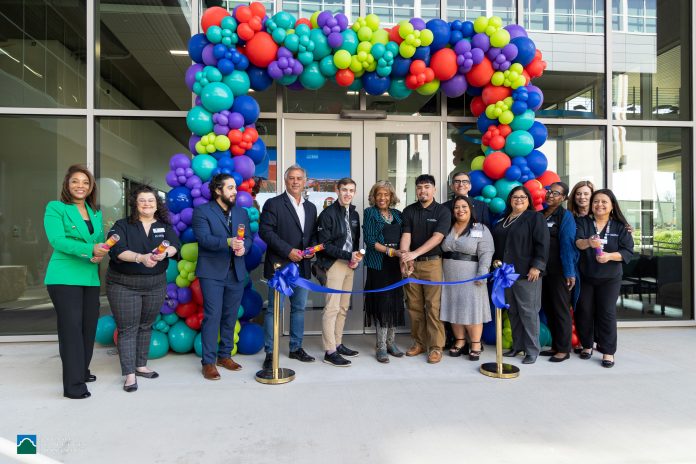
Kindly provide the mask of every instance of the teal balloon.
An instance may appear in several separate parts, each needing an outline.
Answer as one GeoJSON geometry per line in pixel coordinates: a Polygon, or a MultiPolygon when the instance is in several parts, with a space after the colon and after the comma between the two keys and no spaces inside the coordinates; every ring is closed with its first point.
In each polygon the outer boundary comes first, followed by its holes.
{"type": "Polygon", "coordinates": [[[194,341],[194,349],[195,353],[198,357],[202,357],[202,346],[201,333],[199,333],[195,336],[194,341]]]}
{"type": "Polygon", "coordinates": [[[163,315],[162,319],[167,325],[171,326],[178,322],[179,318],[177,314],[175,313],[171,313],[169,314],[163,315]]]}
{"type": "Polygon", "coordinates": [[[348,88],[349,90],[354,91],[358,91],[362,89],[362,83],[361,79],[357,78],[353,81],[353,82],[348,88]]]}
{"type": "Polygon", "coordinates": [[[310,38],[314,45],[313,55],[315,61],[320,61],[321,59],[330,55],[332,50],[328,43],[326,35],[325,36],[322,30],[318,28],[316,29],[312,29],[310,33],[310,38]]]}
{"type": "Polygon", "coordinates": [[[206,66],[203,71],[204,74],[209,83],[214,82],[221,82],[223,77],[222,74],[217,67],[213,66],[206,66]]]}
{"type": "Polygon", "coordinates": [[[211,177],[212,173],[217,167],[217,160],[213,156],[205,154],[199,154],[193,158],[192,163],[192,168],[194,172],[203,182],[207,182],[211,177]]]}
{"type": "Polygon", "coordinates": [[[179,274],[179,271],[177,267],[177,261],[170,259],[168,265],[166,272],[166,277],[167,283],[174,283],[176,279],[176,278],[179,274]]]}
{"type": "Polygon", "coordinates": [[[489,199],[489,203],[488,205],[491,212],[495,214],[500,214],[504,211],[506,206],[505,202],[502,198],[496,197],[495,198],[489,199]]]}
{"type": "Polygon", "coordinates": [[[152,328],[159,331],[163,333],[167,333],[168,332],[170,327],[164,320],[160,320],[154,324],[152,328]]]}
{"type": "Polygon", "coordinates": [[[286,39],[287,35],[286,31],[283,29],[278,28],[273,31],[271,35],[274,41],[279,44],[282,44],[285,39],[286,39]]]}
{"type": "Polygon", "coordinates": [[[316,90],[320,88],[324,85],[326,81],[326,77],[323,76],[319,68],[319,63],[313,62],[308,65],[300,75],[299,79],[301,84],[308,90],[316,90]]]}
{"type": "Polygon", "coordinates": [[[236,31],[237,27],[237,22],[233,16],[225,16],[221,21],[221,28],[225,29],[229,29],[231,31],[236,31]]]}
{"type": "Polygon", "coordinates": [[[108,346],[114,344],[114,332],[116,328],[116,323],[112,315],[106,315],[98,318],[97,328],[95,337],[95,341],[100,344],[108,346]]]}
{"type": "Polygon", "coordinates": [[[319,68],[322,74],[327,77],[333,77],[338,70],[333,61],[333,56],[326,56],[321,60],[319,64],[319,68]]]}
{"type": "Polygon", "coordinates": [[[294,75],[290,74],[292,75],[284,75],[279,81],[283,86],[287,86],[293,83],[297,80],[298,76],[294,75]]]}
{"type": "Polygon", "coordinates": [[[377,59],[381,58],[384,54],[386,50],[386,46],[385,45],[380,43],[375,43],[371,48],[370,52],[373,56],[376,60],[377,59]]]}
{"type": "Polygon", "coordinates": [[[220,82],[215,82],[207,85],[202,89],[200,96],[203,107],[207,110],[212,113],[230,109],[234,100],[234,95],[230,87],[220,82]]]}
{"type": "Polygon", "coordinates": [[[357,35],[352,29],[348,29],[340,33],[343,37],[343,42],[339,50],[345,50],[352,54],[350,55],[355,55],[356,53],[359,42],[357,35]]]}
{"type": "Polygon", "coordinates": [[[205,35],[208,40],[213,43],[220,43],[222,39],[222,30],[219,26],[213,25],[209,27],[208,28],[205,35]]]}
{"type": "Polygon", "coordinates": [[[289,29],[293,28],[294,24],[295,24],[296,20],[292,14],[283,11],[279,11],[281,12],[276,13],[272,18],[276,25],[280,28],[285,29],[289,29]]]}
{"type": "Polygon", "coordinates": [[[283,45],[289,50],[294,53],[298,53],[297,52],[299,48],[299,36],[296,34],[288,34],[286,37],[283,45]]]}
{"type": "Polygon", "coordinates": [[[233,72],[223,78],[223,83],[230,88],[234,96],[235,97],[248,94],[250,87],[250,82],[248,74],[245,71],[235,70],[233,72]]]}
{"type": "Polygon", "coordinates": [[[165,356],[169,350],[169,341],[167,335],[154,329],[151,333],[150,343],[148,355],[148,359],[156,359],[161,358],[165,356]]]}
{"type": "Polygon", "coordinates": [[[531,127],[535,120],[534,111],[528,109],[523,113],[519,115],[516,115],[510,125],[513,131],[521,130],[522,131],[528,131],[531,127]]]}
{"type": "Polygon", "coordinates": [[[392,57],[396,57],[399,52],[399,46],[400,45],[395,42],[391,41],[389,41],[386,46],[386,50],[392,54],[392,57]]]}
{"type": "Polygon", "coordinates": [[[401,100],[406,98],[413,92],[405,84],[405,79],[401,78],[396,79],[392,79],[389,90],[389,94],[393,99],[401,100]]]}
{"type": "Polygon", "coordinates": [[[201,106],[194,106],[188,113],[186,119],[186,124],[190,131],[197,135],[202,136],[212,132],[214,126],[212,118],[212,114],[201,106]]]}
{"type": "Polygon", "coordinates": [[[244,309],[243,306],[239,305],[241,306],[238,308],[237,318],[240,319],[241,319],[244,313],[244,309]]]}
{"type": "Polygon", "coordinates": [[[510,157],[525,156],[529,154],[534,148],[534,140],[531,134],[525,131],[517,130],[512,132],[507,136],[504,150],[510,157]]]}
{"type": "Polygon", "coordinates": [[[196,331],[187,326],[183,320],[181,320],[171,327],[168,333],[169,347],[174,351],[178,353],[189,353],[193,348],[196,331]]]}
{"type": "Polygon", "coordinates": [[[552,341],[552,337],[549,329],[544,323],[540,323],[540,327],[539,338],[540,346],[544,347],[547,346],[551,346],[552,341]]]}
{"type": "Polygon", "coordinates": [[[486,185],[482,190],[481,192],[483,197],[491,199],[497,196],[497,192],[496,188],[492,185],[486,185]]]}
{"type": "Polygon", "coordinates": [[[510,192],[514,187],[522,185],[520,182],[514,181],[510,181],[504,178],[502,178],[493,183],[497,191],[497,198],[501,199],[505,202],[510,192]]]}

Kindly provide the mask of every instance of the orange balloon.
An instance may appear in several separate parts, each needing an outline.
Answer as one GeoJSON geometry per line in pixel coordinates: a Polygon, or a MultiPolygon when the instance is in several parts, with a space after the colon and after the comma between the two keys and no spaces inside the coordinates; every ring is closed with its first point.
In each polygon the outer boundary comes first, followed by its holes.
{"type": "Polygon", "coordinates": [[[471,70],[467,74],[466,72],[466,77],[469,84],[475,87],[482,87],[489,83],[492,76],[493,76],[494,70],[490,61],[486,56],[479,64],[473,66],[471,70]]]}
{"type": "Polygon", "coordinates": [[[312,26],[310,20],[307,18],[301,18],[296,21],[295,28],[301,24],[304,24],[311,28],[312,26]]]}
{"type": "Polygon", "coordinates": [[[237,29],[237,33],[239,37],[243,40],[247,41],[251,39],[254,35],[254,32],[249,23],[240,23],[237,29]]]}
{"type": "Polygon", "coordinates": [[[221,22],[224,17],[230,16],[229,12],[225,9],[221,7],[215,6],[210,8],[206,9],[201,18],[201,24],[203,32],[207,32],[208,28],[213,25],[220,26],[221,22]]]}

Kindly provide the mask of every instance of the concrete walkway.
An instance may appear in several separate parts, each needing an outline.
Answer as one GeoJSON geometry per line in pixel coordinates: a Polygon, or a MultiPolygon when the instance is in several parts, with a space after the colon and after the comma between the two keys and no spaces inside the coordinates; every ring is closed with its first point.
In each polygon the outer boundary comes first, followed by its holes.
{"type": "MultiPolygon", "coordinates": [[[[139,379],[139,391],[129,394],[123,392],[117,357],[109,354],[109,348],[97,347],[92,367],[99,380],[89,386],[93,396],[86,400],[63,399],[56,343],[24,344],[0,344],[0,442],[12,449],[18,434],[37,434],[39,453],[65,463],[323,463],[445,463],[696,463],[696,328],[661,328],[657,329],[621,329],[615,368],[601,369],[599,353],[587,362],[575,356],[562,364],[552,364],[542,358],[533,366],[522,366],[520,379],[494,380],[478,373],[478,364],[461,358],[445,357],[439,365],[427,365],[425,357],[394,359],[386,366],[373,359],[373,336],[346,336],[345,344],[362,352],[350,368],[336,368],[320,362],[305,366],[282,355],[280,365],[297,370],[297,379],[288,385],[264,386],[253,380],[264,355],[235,357],[245,368],[240,372],[221,371],[222,381],[208,382],[200,376],[199,357],[171,354],[149,364],[162,375],[157,380],[139,379]]],[[[307,337],[305,347],[319,358],[321,338],[307,337]]],[[[494,360],[494,349],[487,346],[481,361],[494,360]]],[[[0,453],[0,462],[17,462],[15,457],[0,453]]],[[[403,349],[408,348],[408,337],[400,336],[398,341],[403,349]]]]}

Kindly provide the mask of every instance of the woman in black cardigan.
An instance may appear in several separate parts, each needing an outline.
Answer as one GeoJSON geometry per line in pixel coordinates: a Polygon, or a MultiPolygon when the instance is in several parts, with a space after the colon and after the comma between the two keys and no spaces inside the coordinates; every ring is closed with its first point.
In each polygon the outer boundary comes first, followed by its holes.
{"type": "Polygon", "coordinates": [[[535,211],[531,201],[531,194],[525,187],[519,186],[512,189],[508,196],[506,208],[503,218],[497,223],[493,231],[495,250],[494,259],[513,265],[520,277],[506,292],[506,300],[509,305],[509,314],[513,338],[513,347],[504,356],[513,357],[521,353],[525,353],[524,364],[531,364],[535,362],[540,350],[539,337],[540,328],[539,311],[541,304],[542,273],[544,272],[548,258],[550,238],[545,219],[542,214],[535,211]]]}

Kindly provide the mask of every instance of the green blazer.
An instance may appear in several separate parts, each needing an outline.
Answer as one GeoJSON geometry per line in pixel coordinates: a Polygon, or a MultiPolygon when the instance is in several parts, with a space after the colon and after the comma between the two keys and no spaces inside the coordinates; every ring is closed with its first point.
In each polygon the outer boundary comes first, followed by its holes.
{"type": "Polygon", "coordinates": [[[104,241],[104,237],[101,211],[94,212],[87,205],[87,211],[94,228],[94,233],[90,235],[87,227],[76,206],[58,201],[52,201],[47,204],[44,220],[44,227],[49,242],[54,250],[48,265],[44,282],[47,285],[57,285],[99,286],[99,265],[90,261],[93,255],[93,245],[104,241]]]}

